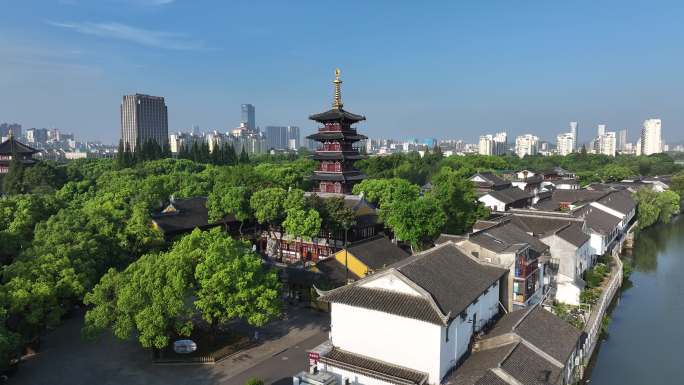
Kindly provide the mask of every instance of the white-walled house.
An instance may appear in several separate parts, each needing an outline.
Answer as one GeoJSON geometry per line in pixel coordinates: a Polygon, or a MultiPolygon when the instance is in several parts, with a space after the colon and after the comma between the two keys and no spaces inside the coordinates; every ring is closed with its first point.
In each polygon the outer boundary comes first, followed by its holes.
{"type": "Polygon", "coordinates": [[[511,208],[524,208],[529,207],[532,203],[533,196],[517,187],[509,187],[502,190],[496,190],[488,192],[477,199],[483,204],[483,205],[493,211],[498,212],[506,211],[511,208]]]}
{"type": "Polygon", "coordinates": [[[580,301],[580,294],[585,285],[585,283],[582,278],[585,271],[592,266],[592,249],[590,243],[590,236],[583,231],[583,224],[579,223],[568,224],[554,232],[545,235],[539,239],[550,247],[550,253],[552,257],[552,263],[558,266],[555,279],[556,289],[555,299],[560,302],[573,305],[579,305],[580,301]]]}
{"type": "Polygon", "coordinates": [[[340,384],[368,385],[373,384],[440,384],[442,380],[459,362],[468,350],[474,333],[478,332],[501,311],[500,298],[505,298],[507,270],[485,263],[465,254],[452,242],[447,242],[398,263],[385,270],[346,286],[320,293],[320,300],[329,302],[331,309],[330,340],[316,351],[315,363],[318,371],[334,374],[340,384]]]}
{"type": "Polygon", "coordinates": [[[467,254],[487,263],[491,263],[511,271],[508,281],[509,306],[506,310],[511,310],[537,303],[542,297],[544,293],[544,276],[545,266],[544,262],[548,257],[549,247],[538,239],[527,233],[514,223],[508,217],[499,222],[474,232],[465,239],[457,242],[458,246],[467,254]]]}

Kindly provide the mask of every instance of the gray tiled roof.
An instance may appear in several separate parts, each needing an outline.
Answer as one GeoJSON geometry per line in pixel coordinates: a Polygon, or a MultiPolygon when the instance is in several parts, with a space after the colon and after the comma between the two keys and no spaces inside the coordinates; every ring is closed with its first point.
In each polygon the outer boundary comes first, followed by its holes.
{"type": "Polygon", "coordinates": [[[432,306],[427,298],[388,290],[362,287],[354,283],[329,291],[319,298],[320,300],[335,303],[339,303],[387,313],[440,325],[444,325],[444,320],[439,312],[432,306]]]}
{"type": "Polygon", "coordinates": [[[321,357],[319,361],[344,369],[388,382],[402,385],[423,384],[427,381],[427,373],[396,365],[369,357],[353,353],[334,347],[331,351],[321,357]]]}
{"type": "Polygon", "coordinates": [[[459,235],[447,234],[444,233],[439,236],[435,242],[436,245],[441,244],[447,242],[459,242],[464,240],[468,237],[463,235],[459,235]]]}
{"type": "Polygon", "coordinates": [[[487,249],[498,253],[505,252],[511,252],[519,250],[523,248],[527,245],[539,254],[543,254],[550,247],[538,239],[530,235],[515,224],[510,222],[503,222],[502,224],[477,232],[471,235],[469,240],[487,249]]]}
{"type": "Polygon", "coordinates": [[[454,318],[491,286],[509,271],[508,270],[493,266],[484,264],[466,255],[455,245],[449,242],[435,247],[416,256],[411,257],[395,266],[398,271],[431,294],[437,304],[444,314],[452,313],[450,317],[454,318]]]}
{"type": "Polygon", "coordinates": [[[627,214],[636,208],[636,203],[635,201],[628,192],[623,190],[624,191],[616,191],[609,194],[598,200],[598,202],[623,214],[627,214]]]}
{"type": "Polygon", "coordinates": [[[605,191],[595,191],[583,189],[577,190],[554,190],[552,198],[554,201],[559,202],[574,204],[596,201],[608,193],[605,191]]]}
{"type": "Polygon", "coordinates": [[[554,315],[538,306],[528,309],[524,309],[508,313],[499,321],[494,329],[484,337],[483,344],[489,339],[505,334],[512,333],[518,338],[512,338],[503,344],[481,350],[477,350],[453,373],[445,381],[445,385],[469,385],[498,384],[500,377],[493,371],[500,370],[524,385],[538,385],[559,384],[563,382],[563,369],[559,364],[565,365],[577,347],[581,336],[581,332],[554,315]]]}
{"type": "MultiPolygon", "coordinates": [[[[506,186],[510,186],[510,182],[498,176],[493,173],[487,172],[479,173],[473,175],[471,179],[476,176],[480,177],[486,181],[485,183],[491,187],[498,188],[506,186]]],[[[482,182],[473,182],[476,183],[484,183],[482,182]]]]}
{"type": "Polygon", "coordinates": [[[482,263],[464,254],[453,243],[448,242],[416,255],[407,258],[389,267],[384,274],[400,274],[428,293],[430,297],[410,295],[388,290],[363,287],[365,282],[382,276],[377,274],[343,287],[322,293],[320,300],[339,303],[380,311],[442,325],[448,320],[444,316],[449,315],[454,318],[491,286],[506,274],[508,270],[482,263]],[[432,305],[432,300],[436,304],[437,308],[432,305]]]}
{"type": "Polygon", "coordinates": [[[573,214],[577,217],[583,219],[588,227],[597,233],[605,235],[610,234],[617,226],[621,220],[617,217],[590,205],[585,205],[573,211],[573,214]]]}
{"type": "Polygon", "coordinates": [[[577,247],[580,247],[590,240],[590,236],[583,232],[580,224],[571,224],[562,229],[556,233],[560,238],[568,242],[577,247]]]}
{"type": "Polygon", "coordinates": [[[565,227],[569,224],[574,222],[572,218],[565,218],[549,216],[544,216],[540,215],[536,216],[526,215],[513,215],[512,222],[525,231],[534,235],[541,235],[555,232],[565,227]]]}
{"type": "Polygon", "coordinates": [[[210,223],[208,219],[208,210],[206,206],[207,197],[195,197],[184,199],[177,199],[172,201],[167,207],[176,210],[172,212],[152,214],[152,219],[164,234],[171,235],[194,230],[196,228],[204,229],[210,227],[235,221],[233,216],[227,216],[224,220],[214,223],[210,223]]]}
{"type": "Polygon", "coordinates": [[[508,204],[524,200],[530,199],[532,196],[528,193],[522,190],[517,187],[511,187],[501,190],[490,191],[485,195],[490,195],[496,199],[506,204],[508,204]]]}
{"type": "Polygon", "coordinates": [[[361,241],[353,244],[348,247],[348,251],[372,270],[379,270],[395,263],[409,256],[410,254],[392,242],[387,237],[381,236],[361,241]]]}
{"type": "Polygon", "coordinates": [[[493,337],[499,335],[512,332],[518,335],[562,363],[565,363],[576,348],[582,334],[582,332],[550,312],[544,309],[540,306],[536,306],[531,309],[523,309],[511,312],[505,315],[497,324],[489,335],[493,337]]]}
{"type": "Polygon", "coordinates": [[[512,351],[515,347],[514,343],[509,344],[485,350],[475,352],[467,359],[463,363],[456,371],[447,377],[446,381],[444,381],[444,385],[462,385],[485,384],[492,383],[490,378],[482,380],[489,373],[495,377],[493,383],[496,383],[497,376],[489,371],[489,369],[498,367],[512,351]]]}
{"type": "Polygon", "coordinates": [[[522,343],[519,343],[511,353],[509,357],[501,364],[501,368],[521,383],[524,384],[544,385],[555,384],[560,384],[562,380],[562,369],[550,362],[522,343]]]}

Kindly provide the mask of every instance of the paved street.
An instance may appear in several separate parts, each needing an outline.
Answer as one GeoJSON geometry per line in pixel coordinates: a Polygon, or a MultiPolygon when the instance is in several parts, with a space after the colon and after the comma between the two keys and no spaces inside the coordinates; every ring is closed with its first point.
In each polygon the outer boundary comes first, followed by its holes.
{"type": "Polygon", "coordinates": [[[288,319],[271,324],[263,333],[264,343],[214,365],[156,365],[151,363],[151,353],[141,348],[136,341],[119,342],[109,335],[94,343],[83,341],[80,336],[82,317],[70,319],[43,339],[42,350],[39,355],[23,362],[18,372],[11,380],[11,384],[26,385],[72,385],[113,384],[187,385],[219,384],[242,385],[248,378],[255,377],[261,378],[268,384],[290,384],[290,376],[307,367],[306,350],[312,348],[327,338],[328,315],[305,309],[294,309],[288,319]]]}

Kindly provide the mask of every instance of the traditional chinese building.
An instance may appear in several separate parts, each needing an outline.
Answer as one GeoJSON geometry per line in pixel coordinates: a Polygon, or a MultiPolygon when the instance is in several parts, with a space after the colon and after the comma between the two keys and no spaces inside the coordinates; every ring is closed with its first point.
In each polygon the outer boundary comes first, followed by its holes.
{"type": "Polygon", "coordinates": [[[16,155],[19,161],[26,166],[34,165],[37,161],[33,157],[34,154],[40,152],[16,140],[11,131],[9,137],[9,138],[0,144],[0,175],[9,173],[9,171],[12,160],[12,156],[16,155]]]}
{"type": "Polygon", "coordinates": [[[354,184],[365,178],[364,174],[354,168],[354,162],[365,157],[352,145],[361,140],[366,140],[366,136],[358,134],[356,128],[352,127],[355,123],[365,120],[364,116],[354,114],[343,109],[343,104],[341,98],[341,87],[340,72],[337,68],[334,82],[334,100],[332,109],[322,113],[311,115],[310,119],[322,124],[317,133],[306,137],[322,144],[311,158],[318,161],[318,165],[310,178],[314,183],[313,192],[321,192],[351,194],[354,184]]]}

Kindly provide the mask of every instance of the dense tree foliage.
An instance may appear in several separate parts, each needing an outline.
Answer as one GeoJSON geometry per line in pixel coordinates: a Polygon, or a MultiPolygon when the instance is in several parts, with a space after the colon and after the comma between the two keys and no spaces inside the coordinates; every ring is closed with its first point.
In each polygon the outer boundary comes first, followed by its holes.
{"type": "Polygon", "coordinates": [[[146,254],[122,271],[110,270],[92,292],[86,295],[84,302],[92,307],[86,314],[85,335],[92,337],[109,328],[119,339],[126,339],[135,333],[143,347],[164,348],[174,335],[189,336],[194,327],[193,316],[198,314],[213,327],[238,318],[243,319],[253,326],[261,326],[279,314],[279,284],[275,272],[267,269],[262,265],[260,257],[252,252],[249,243],[235,240],[219,229],[204,232],[197,230],[176,242],[168,252],[146,254]]]}
{"type": "Polygon", "coordinates": [[[644,188],[637,191],[634,196],[638,204],[637,217],[641,229],[645,228],[657,223],[669,223],[672,217],[680,212],[680,196],[675,191],[669,190],[658,192],[649,188],[644,188]]]}

